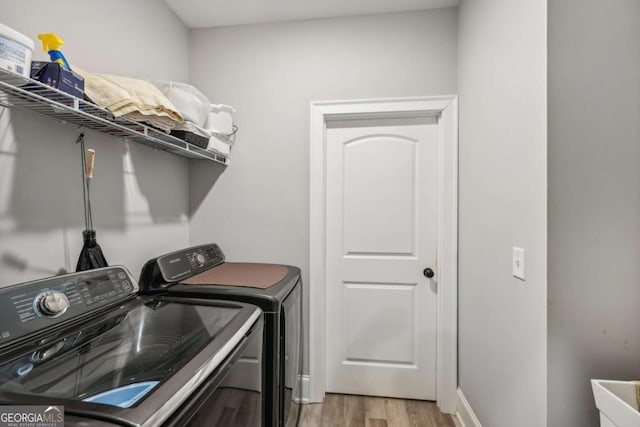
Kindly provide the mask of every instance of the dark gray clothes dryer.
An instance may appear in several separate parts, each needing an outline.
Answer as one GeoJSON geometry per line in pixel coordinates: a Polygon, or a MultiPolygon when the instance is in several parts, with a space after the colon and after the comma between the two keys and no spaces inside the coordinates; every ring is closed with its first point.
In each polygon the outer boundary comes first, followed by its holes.
{"type": "Polygon", "coordinates": [[[173,252],[148,261],[143,268],[139,281],[142,295],[162,295],[175,299],[225,300],[252,304],[261,308],[264,313],[263,373],[264,407],[263,426],[289,427],[298,425],[302,388],[302,286],[300,268],[274,264],[238,263],[225,262],[224,255],[217,244],[207,244],[173,252]]]}

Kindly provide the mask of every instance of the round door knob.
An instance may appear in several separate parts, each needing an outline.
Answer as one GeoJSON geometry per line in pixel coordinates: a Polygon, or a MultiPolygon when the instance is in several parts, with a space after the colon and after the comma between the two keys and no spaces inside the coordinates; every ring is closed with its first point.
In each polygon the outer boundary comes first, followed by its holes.
{"type": "Polygon", "coordinates": [[[429,268],[425,268],[423,271],[423,275],[428,278],[433,278],[435,274],[433,270],[434,269],[429,268]]]}

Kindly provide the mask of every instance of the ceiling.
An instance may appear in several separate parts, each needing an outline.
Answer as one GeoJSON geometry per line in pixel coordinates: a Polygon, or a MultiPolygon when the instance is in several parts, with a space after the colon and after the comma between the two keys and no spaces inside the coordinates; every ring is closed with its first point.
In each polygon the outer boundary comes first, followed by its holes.
{"type": "Polygon", "coordinates": [[[272,22],[374,14],[409,11],[458,6],[459,0],[164,0],[189,28],[196,28],[272,22]]]}

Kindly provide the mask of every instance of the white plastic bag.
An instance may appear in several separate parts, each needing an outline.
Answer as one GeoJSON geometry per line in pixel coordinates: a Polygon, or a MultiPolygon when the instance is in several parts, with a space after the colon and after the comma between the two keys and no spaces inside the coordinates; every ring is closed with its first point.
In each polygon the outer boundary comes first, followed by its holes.
{"type": "Polygon", "coordinates": [[[187,121],[189,121],[200,127],[204,127],[211,104],[207,97],[196,88],[190,85],[185,83],[161,81],[152,81],[173,104],[187,121]]]}

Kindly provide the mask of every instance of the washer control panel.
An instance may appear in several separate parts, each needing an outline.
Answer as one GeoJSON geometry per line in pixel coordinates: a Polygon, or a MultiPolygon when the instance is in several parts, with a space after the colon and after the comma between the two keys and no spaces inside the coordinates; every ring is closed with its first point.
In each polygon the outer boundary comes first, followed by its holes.
{"type": "Polygon", "coordinates": [[[87,313],[122,300],[128,299],[138,291],[138,287],[131,275],[124,267],[114,266],[48,278],[0,289],[0,346],[13,340],[87,313]]]}
{"type": "Polygon", "coordinates": [[[189,248],[159,257],[156,261],[159,269],[164,279],[169,283],[176,282],[193,276],[218,265],[224,262],[224,254],[216,243],[189,248]]]}

